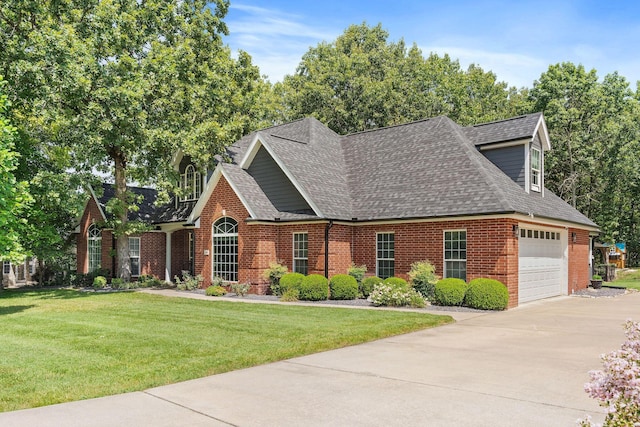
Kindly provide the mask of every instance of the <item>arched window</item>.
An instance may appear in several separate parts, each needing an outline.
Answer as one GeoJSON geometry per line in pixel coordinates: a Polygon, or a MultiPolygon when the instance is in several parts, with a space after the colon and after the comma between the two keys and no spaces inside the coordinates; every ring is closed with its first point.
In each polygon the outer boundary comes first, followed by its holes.
{"type": "Polygon", "coordinates": [[[182,176],[182,180],[181,185],[185,192],[184,196],[182,197],[182,201],[193,200],[197,200],[201,193],[202,189],[201,174],[197,172],[194,166],[190,164],[185,168],[185,172],[182,176]]]}
{"type": "Polygon", "coordinates": [[[88,272],[92,272],[101,269],[101,231],[95,224],[91,224],[88,229],[87,233],[88,253],[88,272]]]}
{"type": "Polygon", "coordinates": [[[233,218],[227,217],[222,217],[213,224],[213,238],[212,247],[213,257],[212,276],[221,278],[225,281],[234,282],[238,282],[238,223],[233,218]]]}

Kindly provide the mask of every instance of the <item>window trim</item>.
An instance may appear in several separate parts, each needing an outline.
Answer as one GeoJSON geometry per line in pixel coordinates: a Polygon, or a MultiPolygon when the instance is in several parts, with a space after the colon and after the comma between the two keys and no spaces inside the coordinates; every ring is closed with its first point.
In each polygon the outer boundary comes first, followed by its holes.
{"type": "Polygon", "coordinates": [[[184,173],[181,174],[180,179],[180,188],[186,193],[180,197],[179,202],[196,200],[200,197],[202,190],[202,178],[201,174],[192,163],[186,166],[184,173]]]}
{"type": "Polygon", "coordinates": [[[129,262],[131,274],[132,277],[139,277],[141,274],[142,265],[141,262],[141,237],[128,237],[129,253],[129,262]],[[136,240],[138,241],[137,246],[138,246],[137,251],[137,256],[132,256],[132,250],[131,243],[136,240]],[[135,275],[133,271],[132,259],[137,258],[138,262],[138,271],[135,275]]]}
{"type": "Polygon", "coordinates": [[[542,151],[536,147],[531,147],[531,169],[531,189],[534,191],[539,192],[541,191],[542,169],[542,151]],[[537,167],[534,167],[534,160],[536,156],[537,158],[537,167]],[[537,152],[537,156],[533,155],[537,152]]]}
{"type": "Polygon", "coordinates": [[[213,280],[216,276],[222,278],[224,282],[231,283],[237,283],[239,270],[239,255],[238,222],[233,217],[224,216],[217,219],[212,225],[211,254],[211,279],[213,280]],[[227,255],[233,255],[233,260],[219,263],[221,265],[231,266],[231,271],[222,271],[216,267],[218,264],[216,260],[218,256],[216,248],[222,247],[222,244],[235,250],[232,252],[228,252],[227,255]],[[232,233],[219,228],[224,224],[232,224],[232,233]],[[220,241],[219,246],[215,240],[223,238],[227,239],[232,238],[232,241],[220,241]],[[230,281],[228,277],[229,273],[232,276],[230,281]]]}
{"type": "Polygon", "coordinates": [[[293,263],[292,271],[300,273],[306,275],[308,274],[308,232],[293,232],[292,235],[292,257],[293,263]],[[301,261],[305,261],[303,271],[299,271],[298,264],[301,261]],[[296,237],[301,237],[304,236],[304,240],[296,242],[296,237]],[[302,248],[295,246],[301,243],[304,243],[306,247],[302,248]],[[304,256],[299,256],[302,254],[298,251],[303,251],[304,256]]]}
{"type": "MultiPolygon", "coordinates": [[[[464,262],[465,268],[465,277],[461,279],[466,282],[467,278],[467,260],[468,262],[467,253],[468,249],[467,246],[468,238],[468,233],[466,229],[452,229],[448,230],[443,230],[443,278],[454,277],[447,274],[448,269],[446,264],[449,262],[464,262]],[[447,242],[447,233],[453,233],[455,232],[464,232],[465,234],[464,243],[465,241],[465,246],[464,250],[465,254],[464,260],[463,258],[447,258],[447,250],[446,246],[447,242]]],[[[457,251],[460,251],[460,248],[457,248],[457,251]]],[[[458,239],[457,241],[459,242],[462,240],[458,239]]],[[[450,241],[454,241],[450,239],[450,241]]]]}
{"type": "Polygon", "coordinates": [[[87,264],[88,274],[98,270],[102,269],[102,232],[94,222],[87,229],[87,264]],[[97,261],[97,265],[92,270],[92,260],[97,261]],[[91,252],[93,247],[93,253],[91,252]],[[95,257],[97,254],[97,258],[95,257]]]}
{"type": "MultiPolygon", "coordinates": [[[[385,232],[376,232],[376,244],[375,248],[376,254],[376,276],[383,279],[387,277],[393,277],[395,274],[395,231],[387,231],[385,232]],[[384,235],[393,236],[393,249],[388,249],[386,250],[393,253],[393,257],[389,258],[379,257],[379,244],[382,243],[382,244],[390,242],[391,240],[384,241],[380,241],[380,236],[384,235]],[[382,277],[380,270],[380,261],[393,261],[392,273],[390,276],[382,277]]],[[[382,249],[383,252],[386,249],[382,249]]]]}
{"type": "Polygon", "coordinates": [[[9,261],[4,260],[3,263],[3,275],[7,275],[11,274],[11,262],[9,261]]]}

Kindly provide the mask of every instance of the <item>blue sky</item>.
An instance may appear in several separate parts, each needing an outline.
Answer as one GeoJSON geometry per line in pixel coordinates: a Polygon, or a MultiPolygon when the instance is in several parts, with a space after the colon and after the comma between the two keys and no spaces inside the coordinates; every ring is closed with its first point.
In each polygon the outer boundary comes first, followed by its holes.
{"type": "Polygon", "coordinates": [[[500,80],[517,87],[530,87],[551,64],[567,61],[584,65],[588,70],[595,68],[600,78],[615,71],[627,78],[634,90],[640,77],[640,2],[633,0],[589,1],[585,0],[497,1],[484,0],[462,1],[426,1],[299,0],[295,1],[275,0],[231,0],[231,5],[225,21],[231,34],[224,39],[234,52],[241,49],[249,53],[260,69],[272,82],[281,81],[284,75],[293,74],[302,56],[309,48],[323,41],[332,42],[350,25],[365,22],[372,26],[381,23],[393,42],[403,39],[408,46],[415,42],[426,56],[431,52],[441,54],[447,53],[465,68],[472,63],[494,72],[500,80]]]}

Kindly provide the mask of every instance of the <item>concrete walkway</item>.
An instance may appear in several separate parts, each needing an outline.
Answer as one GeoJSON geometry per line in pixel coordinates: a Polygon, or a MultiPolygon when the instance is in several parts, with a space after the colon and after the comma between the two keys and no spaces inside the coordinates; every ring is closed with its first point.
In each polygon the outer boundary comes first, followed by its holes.
{"type": "Polygon", "coordinates": [[[532,303],[504,312],[470,316],[454,324],[341,349],[128,394],[0,414],[0,426],[382,426],[574,426],[575,420],[589,413],[600,423],[604,418],[602,409],[582,391],[590,370],[602,367],[598,355],[618,348],[624,339],[622,325],[627,318],[640,319],[640,292],[612,298],[593,298],[563,297],[532,303]]]}

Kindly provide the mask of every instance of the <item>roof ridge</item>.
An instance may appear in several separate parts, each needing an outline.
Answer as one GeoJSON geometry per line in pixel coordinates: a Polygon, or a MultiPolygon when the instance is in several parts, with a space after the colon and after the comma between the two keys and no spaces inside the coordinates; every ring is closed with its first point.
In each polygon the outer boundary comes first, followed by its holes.
{"type": "Polygon", "coordinates": [[[432,117],[405,123],[395,124],[397,125],[392,125],[371,129],[355,132],[344,135],[340,135],[341,138],[365,133],[372,132],[399,127],[413,125],[419,123],[425,122],[441,118],[447,116],[441,115],[432,117]]]}
{"type": "Polygon", "coordinates": [[[492,125],[505,122],[512,121],[529,117],[542,114],[541,112],[537,112],[533,113],[530,113],[504,119],[496,120],[489,122],[481,123],[468,126],[468,128],[474,128],[482,126],[492,125]]]}
{"type": "Polygon", "coordinates": [[[502,205],[509,210],[515,210],[511,204],[502,187],[498,185],[490,176],[485,166],[480,162],[480,157],[484,158],[489,164],[494,165],[477,150],[474,143],[466,137],[462,131],[462,127],[448,118],[447,123],[459,139],[462,139],[461,144],[468,153],[467,157],[475,166],[482,178],[487,184],[489,188],[497,194],[502,205]]]}

